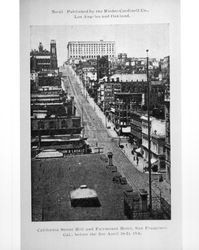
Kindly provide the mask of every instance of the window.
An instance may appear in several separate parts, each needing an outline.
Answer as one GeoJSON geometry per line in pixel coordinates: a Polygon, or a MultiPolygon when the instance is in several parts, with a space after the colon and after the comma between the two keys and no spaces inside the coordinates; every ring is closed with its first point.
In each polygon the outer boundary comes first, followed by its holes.
{"type": "Polygon", "coordinates": [[[42,121],[38,121],[38,129],[44,129],[44,122],[42,121]]]}
{"type": "Polygon", "coordinates": [[[73,127],[80,127],[80,120],[78,119],[73,119],[72,122],[73,123],[73,127]]]}
{"type": "Polygon", "coordinates": [[[66,120],[62,120],[61,123],[61,128],[67,128],[67,125],[66,120]]]}
{"type": "Polygon", "coordinates": [[[49,127],[50,129],[54,129],[55,127],[55,122],[54,121],[50,121],[49,123],[49,127]]]}

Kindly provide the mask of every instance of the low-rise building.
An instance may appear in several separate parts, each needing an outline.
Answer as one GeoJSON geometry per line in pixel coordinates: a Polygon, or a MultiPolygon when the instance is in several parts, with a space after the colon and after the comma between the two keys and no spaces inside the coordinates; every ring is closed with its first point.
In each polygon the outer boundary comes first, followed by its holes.
{"type": "Polygon", "coordinates": [[[115,184],[113,181],[114,174],[107,166],[105,155],[99,154],[87,154],[83,155],[70,156],[52,159],[47,161],[44,159],[32,159],[31,167],[32,169],[32,186],[34,187],[32,190],[32,221],[62,221],[101,220],[123,220],[127,219],[124,210],[123,191],[126,190],[125,185],[115,184]],[[98,204],[94,203],[85,204],[85,199],[81,200],[78,200],[78,208],[74,208],[74,203],[70,194],[81,187],[85,189],[82,194],[80,191],[81,198],[86,198],[88,194],[88,189],[95,190],[99,200],[98,204]]]}

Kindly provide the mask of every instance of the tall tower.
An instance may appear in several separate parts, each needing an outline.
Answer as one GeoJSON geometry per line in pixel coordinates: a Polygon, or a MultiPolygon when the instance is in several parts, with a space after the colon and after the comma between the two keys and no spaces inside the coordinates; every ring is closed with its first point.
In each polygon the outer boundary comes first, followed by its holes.
{"type": "Polygon", "coordinates": [[[51,63],[51,69],[56,69],[58,68],[57,61],[57,53],[56,46],[56,42],[55,40],[51,40],[50,45],[50,49],[51,63]]]}
{"type": "Polygon", "coordinates": [[[40,53],[41,52],[43,51],[43,45],[40,41],[39,46],[38,48],[40,53]]]}

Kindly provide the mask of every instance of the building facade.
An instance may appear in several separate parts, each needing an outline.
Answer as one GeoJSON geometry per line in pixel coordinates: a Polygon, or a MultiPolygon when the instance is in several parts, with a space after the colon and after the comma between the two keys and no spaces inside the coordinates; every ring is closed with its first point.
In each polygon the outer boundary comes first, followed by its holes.
{"type": "Polygon", "coordinates": [[[162,76],[162,80],[165,87],[165,93],[164,97],[165,105],[165,116],[166,128],[165,147],[165,161],[167,172],[167,180],[170,184],[171,178],[171,168],[170,149],[170,57],[168,56],[164,58],[161,65],[162,76]]]}
{"type": "Polygon", "coordinates": [[[106,76],[107,78],[109,75],[109,64],[108,57],[107,55],[105,56],[101,56],[103,57],[97,56],[97,78],[98,80],[106,76]]]}
{"type": "Polygon", "coordinates": [[[121,91],[121,86],[120,82],[116,81],[114,81],[114,79],[109,80],[109,78],[104,78],[104,79],[100,81],[98,92],[98,103],[102,108],[105,111],[110,111],[111,107],[115,108],[114,107],[115,103],[115,94],[122,92],[121,91]]]}
{"type": "MultiPolygon", "coordinates": [[[[151,160],[152,170],[156,168],[155,172],[166,173],[165,162],[165,121],[163,120],[157,119],[153,117],[150,117],[151,134],[150,139],[151,137],[151,160]]],[[[143,116],[141,117],[142,121],[142,148],[143,156],[144,160],[148,161],[148,118],[147,116],[143,116]]]]}
{"type": "Polygon", "coordinates": [[[81,118],[79,117],[67,117],[65,116],[61,117],[61,116],[57,118],[52,117],[46,118],[32,118],[31,121],[31,129],[32,133],[30,134],[34,137],[35,136],[52,135],[50,136],[60,135],[80,134],[82,129],[81,124],[81,118]]]}
{"type": "Polygon", "coordinates": [[[97,56],[102,56],[107,55],[109,59],[115,57],[115,52],[116,54],[115,47],[115,41],[105,41],[101,40],[99,41],[72,41],[68,42],[67,48],[68,54],[68,59],[72,58],[73,59],[97,59],[97,56]]]}
{"type": "Polygon", "coordinates": [[[35,72],[53,70],[58,70],[57,57],[56,42],[55,40],[51,40],[50,45],[50,51],[47,50],[43,48],[43,46],[41,42],[39,44],[38,50],[32,50],[30,53],[30,68],[31,72],[35,72]]]}
{"type": "Polygon", "coordinates": [[[114,121],[116,128],[121,130],[122,132],[123,128],[129,129],[128,130],[130,134],[131,128],[130,129],[131,120],[131,113],[135,108],[135,107],[140,109],[144,98],[142,93],[135,93],[125,92],[121,92],[119,93],[115,93],[115,106],[114,104],[115,114],[114,121]]]}
{"type": "Polygon", "coordinates": [[[141,115],[142,117],[142,112],[137,111],[133,111],[132,109],[131,114],[131,121],[130,119],[131,132],[129,136],[130,138],[130,142],[134,144],[132,145],[136,145],[139,149],[141,147],[142,143],[142,122],[141,115]]]}

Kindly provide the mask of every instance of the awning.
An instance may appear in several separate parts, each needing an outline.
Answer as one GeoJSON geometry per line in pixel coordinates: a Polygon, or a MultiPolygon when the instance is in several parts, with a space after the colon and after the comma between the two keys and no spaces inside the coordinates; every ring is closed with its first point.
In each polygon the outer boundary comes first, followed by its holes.
{"type": "Polygon", "coordinates": [[[142,149],[140,148],[138,148],[134,150],[136,151],[134,152],[142,154],[142,149]]]}
{"type": "Polygon", "coordinates": [[[110,112],[111,111],[113,113],[115,113],[115,108],[111,108],[110,112]]]}
{"type": "Polygon", "coordinates": [[[122,132],[125,133],[130,133],[131,131],[131,127],[130,126],[128,127],[122,127],[122,132]]]}
{"type": "Polygon", "coordinates": [[[48,158],[59,158],[63,157],[63,153],[60,152],[53,149],[47,149],[49,150],[44,150],[37,155],[36,156],[37,159],[48,158]]]}
{"type": "MultiPolygon", "coordinates": [[[[151,163],[152,165],[158,162],[158,159],[152,158],[151,159],[151,163]]],[[[148,162],[148,161],[147,160],[147,162],[148,162]]]]}

